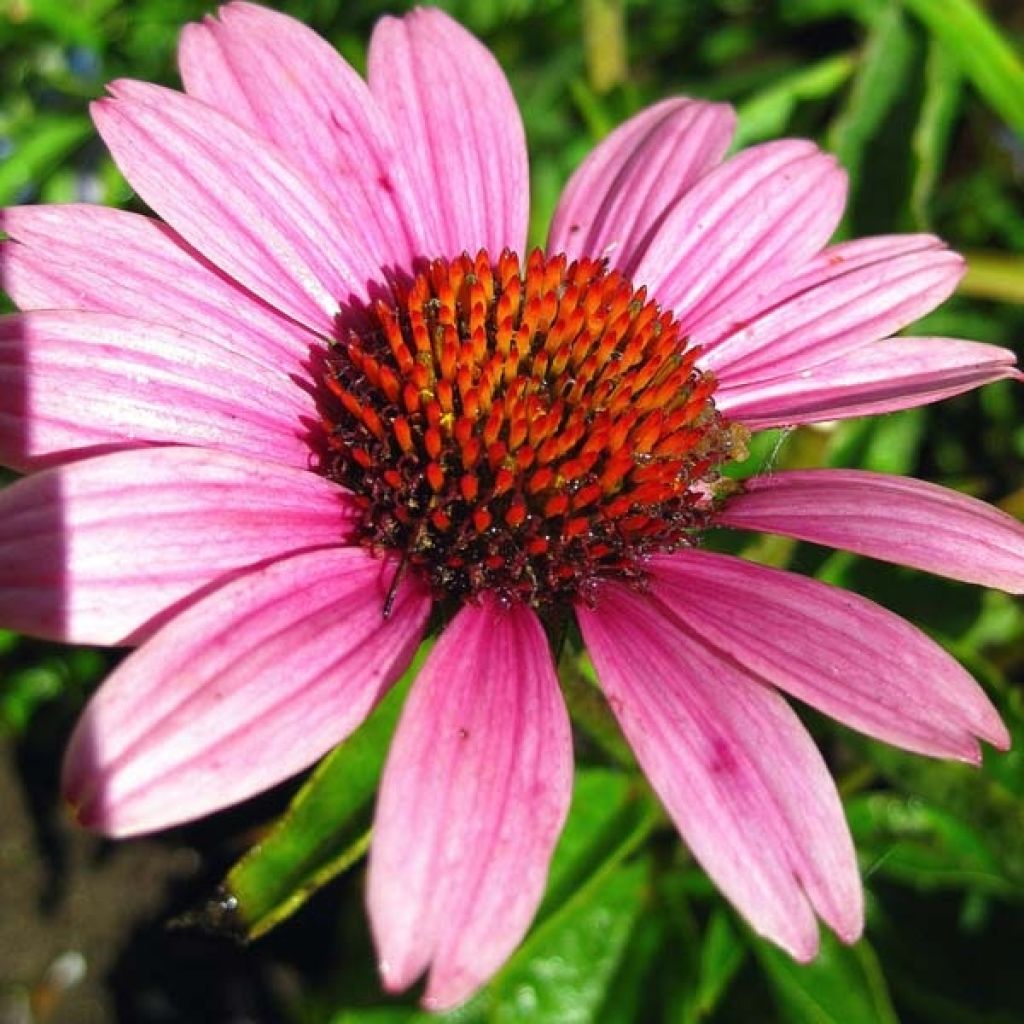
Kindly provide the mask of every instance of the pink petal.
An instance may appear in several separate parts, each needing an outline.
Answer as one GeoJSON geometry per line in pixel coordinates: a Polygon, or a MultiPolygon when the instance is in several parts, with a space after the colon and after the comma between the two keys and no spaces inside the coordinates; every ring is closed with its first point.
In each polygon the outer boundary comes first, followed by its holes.
{"type": "Polygon", "coordinates": [[[790,140],[757,146],[741,153],[703,177],[669,212],[636,269],[635,283],[647,286],[663,306],[673,309],[686,329],[694,333],[725,308],[735,317],[763,306],[764,300],[826,243],[842,214],[847,178],[835,161],[808,142],[790,140]]]}
{"type": "Polygon", "coordinates": [[[506,247],[521,253],[525,248],[529,200],[529,180],[525,138],[518,107],[503,71],[488,50],[456,22],[437,9],[418,8],[402,18],[383,17],[375,27],[369,48],[368,73],[370,88],[393,125],[406,159],[412,186],[420,198],[434,255],[449,257],[486,248],[494,258],[506,247]]]}
{"type": "Polygon", "coordinates": [[[1015,357],[1011,351],[986,344],[940,338],[897,337],[868,345],[838,359],[802,370],[799,374],[750,385],[719,388],[715,401],[721,411],[753,430],[884,413],[932,403],[1005,378],[1023,379],[1014,367],[1015,357]]]}
{"type": "Polygon", "coordinates": [[[733,557],[692,551],[654,558],[649,565],[654,578],[653,593],[703,642],[752,673],[852,727],[890,743],[927,755],[976,762],[981,759],[975,735],[1005,750],[1010,740],[997,712],[973,678],[935,643],[900,617],[855,594],[795,574],[752,564],[733,557]]]}
{"type": "Polygon", "coordinates": [[[145,202],[205,257],[276,308],[317,331],[330,335],[340,303],[366,298],[368,284],[382,277],[362,243],[360,234],[312,182],[263,141],[206,104],[171,90],[138,82],[120,81],[110,86],[115,98],[97,101],[91,107],[96,125],[123,173],[145,202]]]}
{"type": "Polygon", "coordinates": [[[949,489],[911,479],[864,471],[824,469],[782,472],[746,480],[745,492],[729,500],[716,519],[723,525],[786,535],[913,567],[940,575],[1024,594],[1024,525],[992,506],[949,489]]]}
{"type": "Polygon", "coordinates": [[[107,312],[167,325],[223,342],[227,347],[280,372],[287,367],[299,368],[313,345],[321,345],[317,336],[269,308],[194,252],[165,225],[148,217],[98,206],[69,204],[57,206],[22,206],[0,211],[0,228],[15,240],[1,243],[0,260],[4,287],[22,310],[61,309],[107,312]]]}
{"type": "Polygon", "coordinates": [[[264,137],[283,154],[301,154],[302,167],[340,209],[346,220],[360,230],[376,263],[408,270],[415,258],[425,255],[421,215],[406,178],[402,159],[389,125],[366,84],[324,39],[291,17],[248,3],[234,2],[219,8],[218,17],[184,28],[178,53],[185,91],[225,113],[253,133],[264,137]]]}
{"type": "Polygon", "coordinates": [[[936,307],[951,294],[963,273],[964,261],[934,238],[917,250],[879,256],[872,261],[855,260],[852,265],[837,252],[829,274],[818,275],[813,285],[760,313],[754,319],[717,343],[700,361],[731,386],[798,374],[804,369],[838,358],[866,344],[895,333],[936,307]]]}
{"type": "Polygon", "coordinates": [[[308,472],[200,449],[172,448],[117,453],[38,473],[0,490],[0,619],[7,628],[72,643],[107,644],[137,643],[180,607],[206,589],[260,563],[312,547],[348,543],[359,517],[347,494],[331,482],[308,472]]]}
{"type": "Polygon", "coordinates": [[[594,149],[568,182],[553,217],[548,243],[550,253],[564,252],[571,258],[608,255],[611,265],[630,278],[651,240],[675,202],[724,157],[735,128],[735,116],[730,106],[675,98],[650,106],[620,126],[594,149]]]}
{"type": "Polygon", "coordinates": [[[838,797],[823,760],[797,718],[784,701],[727,656],[708,648],[700,636],[679,623],[655,596],[640,594],[621,584],[607,583],[599,589],[594,607],[577,607],[580,625],[602,687],[641,766],[697,860],[758,933],[779,944],[800,961],[814,957],[819,940],[812,907],[846,942],[856,941],[863,926],[862,895],[855,856],[838,797]]]}
{"type": "Polygon", "coordinates": [[[276,374],[213,341],[169,327],[106,314],[71,311],[41,311],[0,317],[0,386],[8,397],[6,407],[0,411],[0,462],[18,469],[31,469],[86,452],[167,443],[210,447],[305,468],[310,461],[309,428],[319,420],[312,398],[283,373],[276,374]]]}
{"type": "Polygon", "coordinates": [[[709,350],[760,314],[767,312],[797,296],[832,280],[838,275],[868,267],[882,261],[917,252],[927,252],[939,248],[945,249],[945,244],[934,236],[925,234],[900,234],[884,236],[871,236],[830,246],[817,253],[778,284],[776,288],[757,307],[744,312],[745,319],[737,317],[734,310],[727,308],[703,323],[699,331],[692,336],[694,341],[709,350]]]}
{"type": "Polygon", "coordinates": [[[407,580],[399,588],[391,617],[383,618],[382,607],[396,567],[357,548],[308,551],[248,574],[217,590],[173,621],[124,662],[99,690],[78,723],[65,760],[64,790],[83,824],[114,836],[140,834],[191,820],[251,796],[302,770],[351,733],[409,662],[426,623],[431,601],[422,588],[407,580]]]}
{"type": "Polygon", "coordinates": [[[518,604],[506,609],[489,597],[480,606],[465,605],[445,630],[415,684],[402,715],[381,783],[369,869],[368,902],[384,985],[390,990],[405,989],[427,968],[431,969],[423,1004],[436,1011],[465,1001],[505,960],[524,935],[543,894],[550,856],[568,809],[572,776],[571,735],[545,634],[532,610],[518,604]]]}

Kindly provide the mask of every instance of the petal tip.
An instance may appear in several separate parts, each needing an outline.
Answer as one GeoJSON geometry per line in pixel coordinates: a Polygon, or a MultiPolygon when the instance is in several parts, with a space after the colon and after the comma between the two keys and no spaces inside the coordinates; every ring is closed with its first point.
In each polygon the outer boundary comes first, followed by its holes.
{"type": "Polygon", "coordinates": [[[816,927],[812,931],[797,937],[789,936],[784,939],[776,935],[766,935],[765,937],[778,944],[798,963],[805,965],[812,963],[818,956],[820,949],[820,937],[816,927]]]}
{"type": "Polygon", "coordinates": [[[436,971],[432,971],[424,994],[419,1004],[429,1012],[438,1013],[452,1010],[466,1003],[475,993],[486,979],[471,976],[463,969],[450,974],[438,975],[436,971]]]}
{"type": "Polygon", "coordinates": [[[842,919],[830,923],[835,934],[840,941],[847,945],[852,945],[858,942],[863,935],[865,925],[863,900],[862,891],[858,885],[856,901],[851,907],[847,908],[847,912],[842,919]]]}
{"type": "Polygon", "coordinates": [[[981,737],[997,750],[1001,752],[1006,752],[1012,747],[1012,737],[1001,718],[998,721],[987,734],[981,737]]]}
{"type": "Polygon", "coordinates": [[[416,982],[422,971],[420,966],[412,964],[408,958],[398,960],[384,957],[378,959],[377,968],[382,987],[389,995],[397,995],[405,991],[416,982]]]}

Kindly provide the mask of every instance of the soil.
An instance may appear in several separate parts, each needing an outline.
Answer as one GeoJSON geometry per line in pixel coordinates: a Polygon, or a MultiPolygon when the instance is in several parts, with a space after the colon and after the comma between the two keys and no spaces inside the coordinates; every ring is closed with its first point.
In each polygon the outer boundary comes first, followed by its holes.
{"type": "Polygon", "coordinates": [[[311,949],[311,937],[332,930],[310,926],[310,917],[330,912],[331,901],[303,912],[304,924],[288,923],[267,940],[246,949],[227,937],[172,925],[175,918],[210,899],[227,868],[254,838],[254,833],[282,807],[292,786],[209,822],[146,839],[113,843],[86,833],[71,821],[57,794],[60,754],[70,723],[55,725],[43,714],[41,724],[19,739],[0,737],[0,973],[0,1024],[277,1024],[294,1018],[284,1007],[325,949],[311,949]]]}

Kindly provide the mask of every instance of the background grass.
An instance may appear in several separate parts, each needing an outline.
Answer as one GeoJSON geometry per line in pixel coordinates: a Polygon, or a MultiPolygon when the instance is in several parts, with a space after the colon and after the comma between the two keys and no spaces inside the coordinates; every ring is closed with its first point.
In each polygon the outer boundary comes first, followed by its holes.
{"type": "MultiPolygon", "coordinates": [[[[930,1022],[1010,1024],[1024,1020],[1019,951],[1024,932],[1024,609],[1008,597],[776,538],[752,542],[744,554],[856,589],[919,624],[965,663],[999,703],[1018,744],[977,771],[903,755],[807,714],[841,784],[868,888],[868,938],[852,950],[827,940],[820,961],[803,969],[751,936],[690,862],[594,704],[587,663],[570,650],[561,668],[582,737],[575,804],[538,925],[504,972],[457,1020],[568,1022],[930,1022]]],[[[914,329],[1020,347],[1024,329],[1024,10],[1013,0],[985,5],[966,0],[452,0],[442,5],[484,39],[507,70],[523,111],[533,162],[532,238],[539,243],[565,178],[600,137],[646,104],[675,93],[731,101],[740,110],[740,145],[789,134],[814,138],[837,154],[852,176],[845,235],[933,229],[968,256],[970,271],[957,297],[914,329]]],[[[391,1024],[420,1019],[411,1002],[384,999],[377,988],[362,909],[360,856],[390,707],[315,773],[276,827],[298,783],[215,820],[136,846],[134,855],[78,836],[61,819],[56,782],[58,753],[78,709],[118,655],[58,647],[0,632],[0,717],[8,803],[0,817],[0,895],[7,912],[0,930],[0,1010],[39,1021],[276,1021],[391,1024]],[[228,873],[229,899],[214,884],[257,837],[264,843],[228,873]],[[270,933],[241,951],[227,935],[270,933]],[[186,929],[167,933],[163,922],[184,912],[186,929]]],[[[0,203],[86,201],[140,208],[91,129],[85,108],[109,80],[123,75],[176,85],[174,50],[179,26],[213,8],[195,0],[0,0],[0,203]]],[[[947,484],[1024,515],[1022,389],[1005,382],[930,409],[762,437],[749,466],[849,466],[910,474],[947,484]]],[[[360,69],[373,20],[407,5],[359,0],[297,0],[276,5],[313,25],[360,69]]]]}

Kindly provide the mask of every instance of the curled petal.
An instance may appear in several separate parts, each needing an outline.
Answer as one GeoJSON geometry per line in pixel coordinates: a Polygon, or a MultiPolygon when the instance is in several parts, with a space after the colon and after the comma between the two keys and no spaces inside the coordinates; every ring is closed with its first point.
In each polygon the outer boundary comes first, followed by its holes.
{"type": "Polygon", "coordinates": [[[0,619],[7,628],[64,642],[113,645],[139,642],[175,611],[204,592],[257,565],[305,549],[348,542],[360,517],[347,492],[309,472],[205,450],[181,447],[116,453],[37,473],[0,491],[0,619]]]}
{"type": "Polygon", "coordinates": [[[764,300],[825,244],[839,222],[845,198],[846,177],[835,161],[808,142],[790,140],[762,145],[742,152],[703,177],[667,214],[636,270],[635,282],[648,288],[663,306],[673,309],[687,332],[699,332],[704,324],[727,309],[733,317],[763,307],[764,300]]]}
{"type": "Polygon", "coordinates": [[[702,358],[702,364],[731,386],[796,375],[804,369],[838,358],[866,344],[891,335],[932,310],[950,295],[963,273],[963,259],[934,239],[911,252],[898,245],[896,254],[878,257],[870,262],[841,259],[837,252],[831,275],[821,275],[814,284],[766,310],[712,347],[702,358]]]}
{"type": "Polygon", "coordinates": [[[655,594],[683,623],[709,645],[750,672],[850,726],[885,741],[919,753],[976,763],[981,759],[976,736],[1005,750],[1010,738],[998,714],[975,680],[943,649],[902,618],[860,596],[793,573],[767,568],[728,556],[693,551],[655,557],[651,562],[655,594]]]}
{"type": "Polygon", "coordinates": [[[785,535],[928,571],[943,576],[1007,590],[1012,593],[1024,593],[1024,525],[987,504],[946,488],[902,477],[864,471],[825,469],[781,472],[746,480],[744,492],[729,500],[716,519],[724,525],[785,535]]]}
{"type": "Polygon", "coordinates": [[[630,278],[651,240],[673,204],[724,157],[735,128],[735,115],[728,105],[673,98],[647,108],[618,127],[591,152],[568,182],[554,214],[548,240],[549,253],[565,252],[569,258],[607,256],[611,265],[630,278]]]}
{"type": "Polygon", "coordinates": [[[731,418],[754,430],[847,418],[896,411],[936,402],[1005,378],[1024,379],[1015,367],[1015,353],[992,345],[940,338],[898,337],[871,344],[838,359],[802,370],[797,374],[739,387],[722,386],[716,394],[716,405],[731,418]]]}
{"type": "Polygon", "coordinates": [[[709,350],[755,319],[805,292],[815,289],[848,272],[861,270],[882,262],[912,253],[926,253],[947,247],[940,239],[928,234],[900,234],[896,235],[871,236],[831,245],[818,252],[789,275],[754,308],[746,308],[740,319],[736,310],[724,309],[719,316],[709,318],[693,336],[693,340],[709,350]]]}
{"type": "Polygon", "coordinates": [[[814,911],[821,915],[845,942],[856,941],[864,924],[861,889],[853,847],[836,791],[822,758],[799,721],[783,700],[728,656],[706,645],[701,636],[678,622],[656,596],[642,595],[621,584],[604,584],[591,607],[579,605],[577,613],[600,683],[640,764],[699,863],[757,931],[803,961],[813,958],[819,943],[814,911]]]}
{"type": "Polygon", "coordinates": [[[337,548],[299,554],[254,571],[217,590],[172,621],[123,663],[89,703],[75,730],[64,764],[64,791],[82,824],[116,837],[144,833],[194,819],[247,798],[302,770],[351,733],[409,663],[429,616],[430,597],[411,580],[399,585],[389,619],[381,612],[396,567],[357,548],[337,548]]]}
{"type": "Polygon", "coordinates": [[[488,597],[480,606],[465,605],[444,632],[415,683],[399,723],[382,780],[370,859],[368,901],[384,985],[393,991],[403,989],[430,968],[424,1004],[435,1011],[461,1003],[500,966],[522,938],[542,897],[551,853],[567,814],[572,778],[572,740],[545,634],[533,611],[520,604],[506,609],[488,597]]]}

